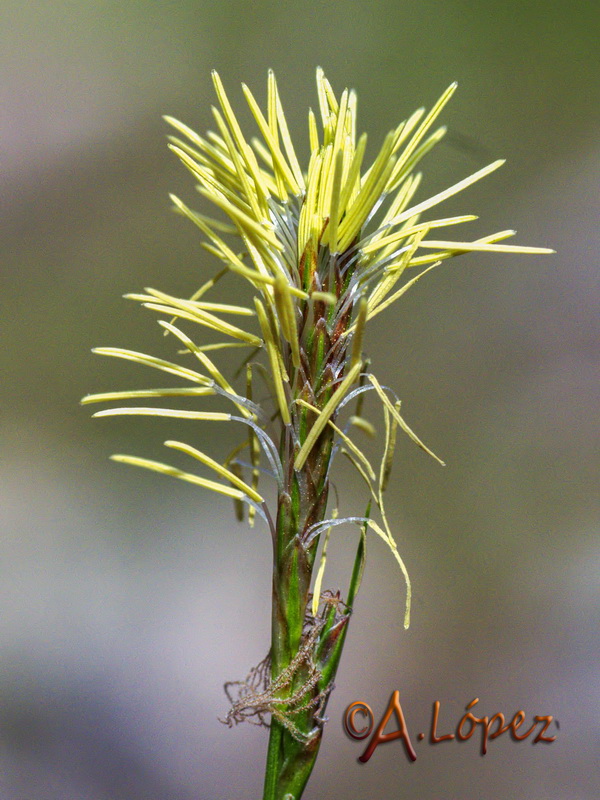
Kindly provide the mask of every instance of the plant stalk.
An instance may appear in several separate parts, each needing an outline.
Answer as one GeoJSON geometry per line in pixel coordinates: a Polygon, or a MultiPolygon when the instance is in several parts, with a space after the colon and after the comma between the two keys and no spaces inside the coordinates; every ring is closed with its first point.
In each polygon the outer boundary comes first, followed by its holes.
{"type": "MultiPolygon", "coordinates": [[[[294,400],[301,399],[322,411],[343,378],[346,361],[345,342],[341,336],[349,321],[351,308],[333,328],[329,317],[332,312],[325,304],[315,302],[311,312],[306,305],[298,325],[300,364],[294,367],[291,350],[287,349],[286,368],[290,377],[290,424],[281,428],[280,455],[284,473],[284,483],[279,493],[273,545],[271,672],[272,708],[263,800],[299,800],[314,766],[322,738],[324,713],[342,651],[350,610],[341,600],[339,593],[322,595],[316,617],[311,612],[310,585],[320,537],[307,544],[311,527],[325,519],[329,492],[329,467],[333,443],[333,428],[325,425],[300,469],[294,469],[295,457],[309,435],[319,415],[294,400]]],[[[341,261],[334,257],[327,284],[323,285],[317,271],[316,254],[309,245],[300,264],[307,285],[339,292],[343,282],[340,276],[341,261]]],[[[348,597],[354,598],[362,569],[355,568],[348,597]]],[[[363,532],[356,560],[361,565],[364,558],[363,532]]]]}

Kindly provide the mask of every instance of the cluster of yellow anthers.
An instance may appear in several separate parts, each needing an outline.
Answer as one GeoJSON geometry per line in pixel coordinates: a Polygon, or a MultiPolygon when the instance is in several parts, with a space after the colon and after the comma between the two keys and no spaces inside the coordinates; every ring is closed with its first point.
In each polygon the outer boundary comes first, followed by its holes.
{"type": "MultiPolygon", "coordinates": [[[[183,138],[170,137],[170,146],[198,182],[199,193],[227,215],[228,223],[195,212],[173,195],[175,208],[194,222],[206,237],[203,247],[224,263],[224,268],[190,299],[180,299],[152,289],[129,297],[170,318],[158,323],[196,356],[206,374],[166,360],[119,348],[98,348],[95,352],[134,361],[174,375],[192,384],[185,388],[170,388],[88,395],[83,402],[221,394],[237,408],[240,414],[150,407],[110,408],[94,416],[124,414],[151,415],[213,421],[237,420],[249,426],[249,436],[222,465],[192,446],[176,441],[164,442],[209,467],[227,483],[209,480],[156,461],[117,454],[114,459],[178,477],[249,504],[251,522],[256,511],[267,518],[269,514],[257,489],[261,448],[265,453],[278,484],[284,479],[277,446],[266,433],[265,414],[252,399],[252,351],[248,361],[246,395],[238,394],[206,353],[228,347],[247,347],[266,350],[275,405],[284,426],[289,426],[303,408],[311,408],[313,423],[302,441],[295,439],[294,469],[301,471],[312,448],[327,426],[333,427],[338,444],[365,479],[373,499],[382,512],[383,528],[371,519],[351,518],[323,520],[309,532],[312,539],[342,521],[365,522],[388,543],[409,582],[385,517],[382,496],[390,469],[396,425],[424,447],[400,416],[398,400],[368,372],[361,352],[365,323],[396,301],[423,275],[445,259],[470,251],[509,253],[545,253],[549,250],[498,244],[515,233],[508,229],[471,242],[428,238],[431,231],[475,220],[471,215],[421,221],[422,214],[497,169],[503,162],[498,160],[434,196],[412,205],[422,175],[413,171],[422,158],[444,136],[445,128],[430,129],[457,86],[451,85],[427,114],[421,109],[388,133],[374,161],[365,169],[366,134],[356,137],[356,93],[344,91],[338,101],[321,68],[316,71],[322,134],[313,112],[309,111],[308,130],[311,153],[307,173],[301,169],[290,135],[273,73],[269,73],[266,117],[246,85],[242,89],[263,138],[247,142],[217,74],[212,74],[221,110],[212,108],[219,133],[209,132],[205,139],[175,119],[165,118],[183,138]],[[326,401],[310,403],[292,388],[303,365],[298,321],[306,318],[306,309],[319,303],[333,337],[346,337],[326,401]],[[334,421],[342,406],[368,388],[375,390],[383,405],[386,441],[379,476],[353,440],[334,421]],[[253,308],[206,302],[203,295],[228,271],[245,278],[256,291],[253,308]],[[178,318],[192,321],[227,337],[229,341],[199,346],[173,323],[178,318]],[[223,319],[224,315],[256,316],[260,336],[223,319]],[[250,451],[251,484],[244,481],[236,457],[245,446],[250,451]],[[400,285],[405,272],[426,268],[400,285]],[[310,271],[304,262],[310,254],[318,268],[310,271]],[[243,252],[225,240],[234,235],[243,252]],[[337,262],[337,284],[329,267],[337,262]]],[[[321,562],[314,594],[317,604],[325,560],[321,562]]],[[[368,423],[355,415],[351,420],[368,430],[368,423]]]]}

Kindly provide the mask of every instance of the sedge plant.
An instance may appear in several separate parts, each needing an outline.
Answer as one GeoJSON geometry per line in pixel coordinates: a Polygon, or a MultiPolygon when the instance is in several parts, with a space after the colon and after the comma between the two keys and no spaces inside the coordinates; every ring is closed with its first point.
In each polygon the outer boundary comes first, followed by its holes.
{"type": "Polygon", "coordinates": [[[318,114],[308,111],[309,161],[303,169],[295,151],[273,73],[269,72],[266,112],[244,84],[243,91],[260,135],[249,140],[242,130],[217,72],[212,73],[219,107],[212,108],[217,129],[202,137],[176,119],[165,117],[175,132],[168,145],[194,177],[201,197],[217,208],[217,218],[209,217],[172,196],[173,207],[201,230],[203,247],[221,266],[189,299],[152,288],[126,296],[159,315],[158,324],[182,359],[169,360],[118,347],[97,347],[97,354],[125,359],[175,377],[182,385],[87,395],[83,403],[192,399],[193,408],[137,404],[106,408],[94,416],[149,415],[201,422],[207,444],[215,435],[214,427],[229,422],[240,429],[239,444],[221,460],[181,440],[167,440],[164,446],[185,455],[196,472],[135,455],[113,455],[113,460],[170,475],[232,499],[240,519],[244,516],[252,527],[260,517],[271,535],[273,548],[271,645],[268,656],[244,681],[225,685],[231,704],[226,721],[260,723],[270,727],[263,800],[299,800],[313,768],[322,738],[326,705],[340,660],[365,561],[366,534],[370,531],[385,541],[406,582],[405,628],[409,625],[412,585],[398,550],[384,504],[398,428],[442,464],[406,423],[396,394],[373,374],[364,351],[365,330],[371,320],[394,304],[426,274],[450,258],[469,252],[548,253],[547,249],[503,244],[515,232],[507,229],[472,241],[438,232],[474,221],[473,215],[432,218],[431,210],[502,166],[499,159],[431,197],[414,202],[422,179],[417,165],[446,132],[433,126],[457,86],[453,83],[427,113],[421,108],[387,134],[371,164],[366,161],[367,134],[357,135],[356,93],[346,90],[338,98],[321,69],[317,70],[318,114]],[[346,593],[322,589],[331,532],[342,525],[358,528],[358,545],[346,593]],[[345,516],[332,489],[332,469],[343,455],[365,485],[365,512],[359,516],[345,516]],[[360,447],[360,436],[375,436],[375,429],[363,413],[363,400],[368,391],[374,395],[382,411],[381,461],[373,465],[360,447]],[[249,304],[211,302],[207,299],[216,283],[226,277],[249,284],[253,297],[249,304]],[[241,369],[228,378],[218,366],[218,355],[230,348],[240,348],[241,369]],[[259,480],[264,475],[273,485],[277,501],[267,504],[259,480]],[[212,396],[222,401],[222,411],[203,410],[203,399],[212,396]],[[207,343],[193,333],[212,331],[219,341],[207,343]]]}

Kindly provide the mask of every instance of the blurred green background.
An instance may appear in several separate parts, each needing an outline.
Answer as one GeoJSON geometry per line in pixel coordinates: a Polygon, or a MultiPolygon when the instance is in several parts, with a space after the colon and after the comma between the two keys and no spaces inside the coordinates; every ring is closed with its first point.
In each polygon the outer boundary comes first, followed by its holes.
{"type": "MultiPolygon", "coordinates": [[[[236,108],[243,107],[242,79],[264,100],[267,68],[274,67],[295,142],[307,158],[306,109],[316,105],[315,68],[320,63],[338,93],[347,85],[358,90],[360,126],[374,143],[421,104],[430,106],[453,79],[460,88],[442,117],[451,132],[426,162],[421,199],[501,156],[509,160],[501,170],[444,207],[444,213],[479,213],[472,235],[516,226],[520,243],[553,247],[558,255],[541,257],[466,255],[437,270],[373,325],[366,343],[376,374],[400,393],[406,419],[449,465],[443,470],[405,440],[399,444],[387,509],[415,588],[412,628],[402,631],[404,586],[385,548],[375,540],[332,700],[324,745],[305,798],[462,798],[585,800],[598,797],[600,686],[598,635],[600,548],[598,532],[598,359],[599,5],[591,2],[391,2],[242,3],[237,0],[194,2],[2,2],[0,6],[0,183],[2,319],[0,517],[0,796],[5,800],[204,800],[260,797],[266,733],[247,725],[230,731],[216,721],[227,709],[222,683],[242,676],[267,653],[269,637],[270,547],[266,530],[237,525],[228,504],[191,487],[107,461],[113,451],[158,457],[165,437],[189,437],[190,423],[92,419],[77,403],[85,392],[153,385],[155,374],[89,354],[95,345],[115,345],[155,352],[163,345],[154,318],[120,296],[148,285],[189,296],[215,268],[192,226],[169,212],[168,191],[193,200],[192,180],[165,148],[165,112],[202,131],[212,126],[210,68],[218,68],[236,108]],[[453,729],[474,696],[481,714],[553,714],[561,724],[554,745],[497,739],[482,758],[478,742],[415,743],[419,759],[410,765],[399,742],[382,745],[367,765],[356,762],[363,747],[345,737],[340,720],[348,703],[363,699],[379,717],[393,689],[399,689],[411,736],[428,729],[433,702],[440,699],[442,732],[453,729]]],[[[329,585],[344,587],[355,531],[333,541],[329,585]]],[[[203,448],[217,455],[227,452],[228,434],[217,428],[203,448]]],[[[350,498],[359,488],[343,471],[337,486],[350,498]]]]}

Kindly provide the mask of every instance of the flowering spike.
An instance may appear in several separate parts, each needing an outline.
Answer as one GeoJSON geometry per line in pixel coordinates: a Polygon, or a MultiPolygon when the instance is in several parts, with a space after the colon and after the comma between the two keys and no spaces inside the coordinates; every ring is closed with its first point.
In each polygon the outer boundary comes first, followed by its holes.
{"type": "Polygon", "coordinates": [[[160,462],[126,455],[112,456],[115,460],[179,478],[233,499],[239,520],[245,502],[251,526],[257,515],[267,523],[273,542],[273,623],[268,675],[264,665],[241,687],[227,720],[270,718],[271,727],[265,799],[299,798],[315,761],[322,732],[324,711],[333,682],[364,565],[366,532],[371,530],[387,544],[406,581],[405,627],[410,623],[411,583],[393,536],[382,498],[389,481],[398,427],[438,462],[443,463],[414,433],[400,414],[400,400],[372,374],[365,353],[369,323],[443,261],[470,252],[542,254],[550,249],[501,244],[515,232],[507,229],[472,240],[449,241],[450,227],[477,219],[471,214],[437,217],[431,210],[497,169],[504,161],[496,161],[429,198],[413,202],[423,176],[414,170],[446,133],[436,121],[457,87],[453,83],[427,113],[421,108],[390,131],[365,169],[366,133],[357,135],[357,96],[352,90],[337,96],[320,67],[316,73],[320,133],[314,112],[308,111],[309,162],[300,166],[273,71],[268,72],[266,108],[262,109],[249,88],[242,83],[243,92],[261,136],[247,138],[216,71],[212,76],[219,107],[212,110],[217,130],[201,137],[181,121],[164,117],[176,135],[169,136],[169,147],[195,179],[200,197],[217,209],[215,217],[196,211],[172,194],[173,209],[193,223],[202,235],[201,248],[220,262],[220,271],[187,299],[150,288],[126,296],[156,313],[166,338],[202,365],[199,372],[172,361],[121,348],[98,348],[94,352],[151,367],[190,384],[186,387],[129,390],[87,395],[82,403],[154,402],[163,398],[186,398],[194,407],[129,406],[106,408],[93,416],[155,416],[196,422],[235,421],[245,426],[242,438],[221,461],[186,443],[170,438],[164,445],[188,455],[217,474],[223,482],[211,481],[160,462]],[[361,535],[345,605],[339,591],[322,590],[331,530],[350,524],[359,527],[361,535]],[[338,516],[339,497],[331,504],[332,474],[338,452],[345,456],[365,484],[368,504],[363,517],[338,516]],[[349,431],[375,436],[375,427],[363,416],[363,398],[371,390],[380,400],[384,432],[379,470],[375,470],[349,431]],[[245,303],[234,287],[231,303],[210,297],[211,290],[241,278],[253,297],[245,303]],[[251,348],[232,378],[218,362],[221,349],[251,348]],[[261,473],[274,480],[278,500],[272,514],[257,488],[261,473]],[[236,415],[201,408],[207,397],[233,405],[236,415]],[[256,379],[265,381],[268,396],[260,405],[254,400],[256,379]],[[193,330],[232,340],[196,342],[193,330]],[[355,413],[342,423],[341,419],[356,401],[355,413]],[[232,315],[243,320],[242,326],[227,321],[232,315]]]}

